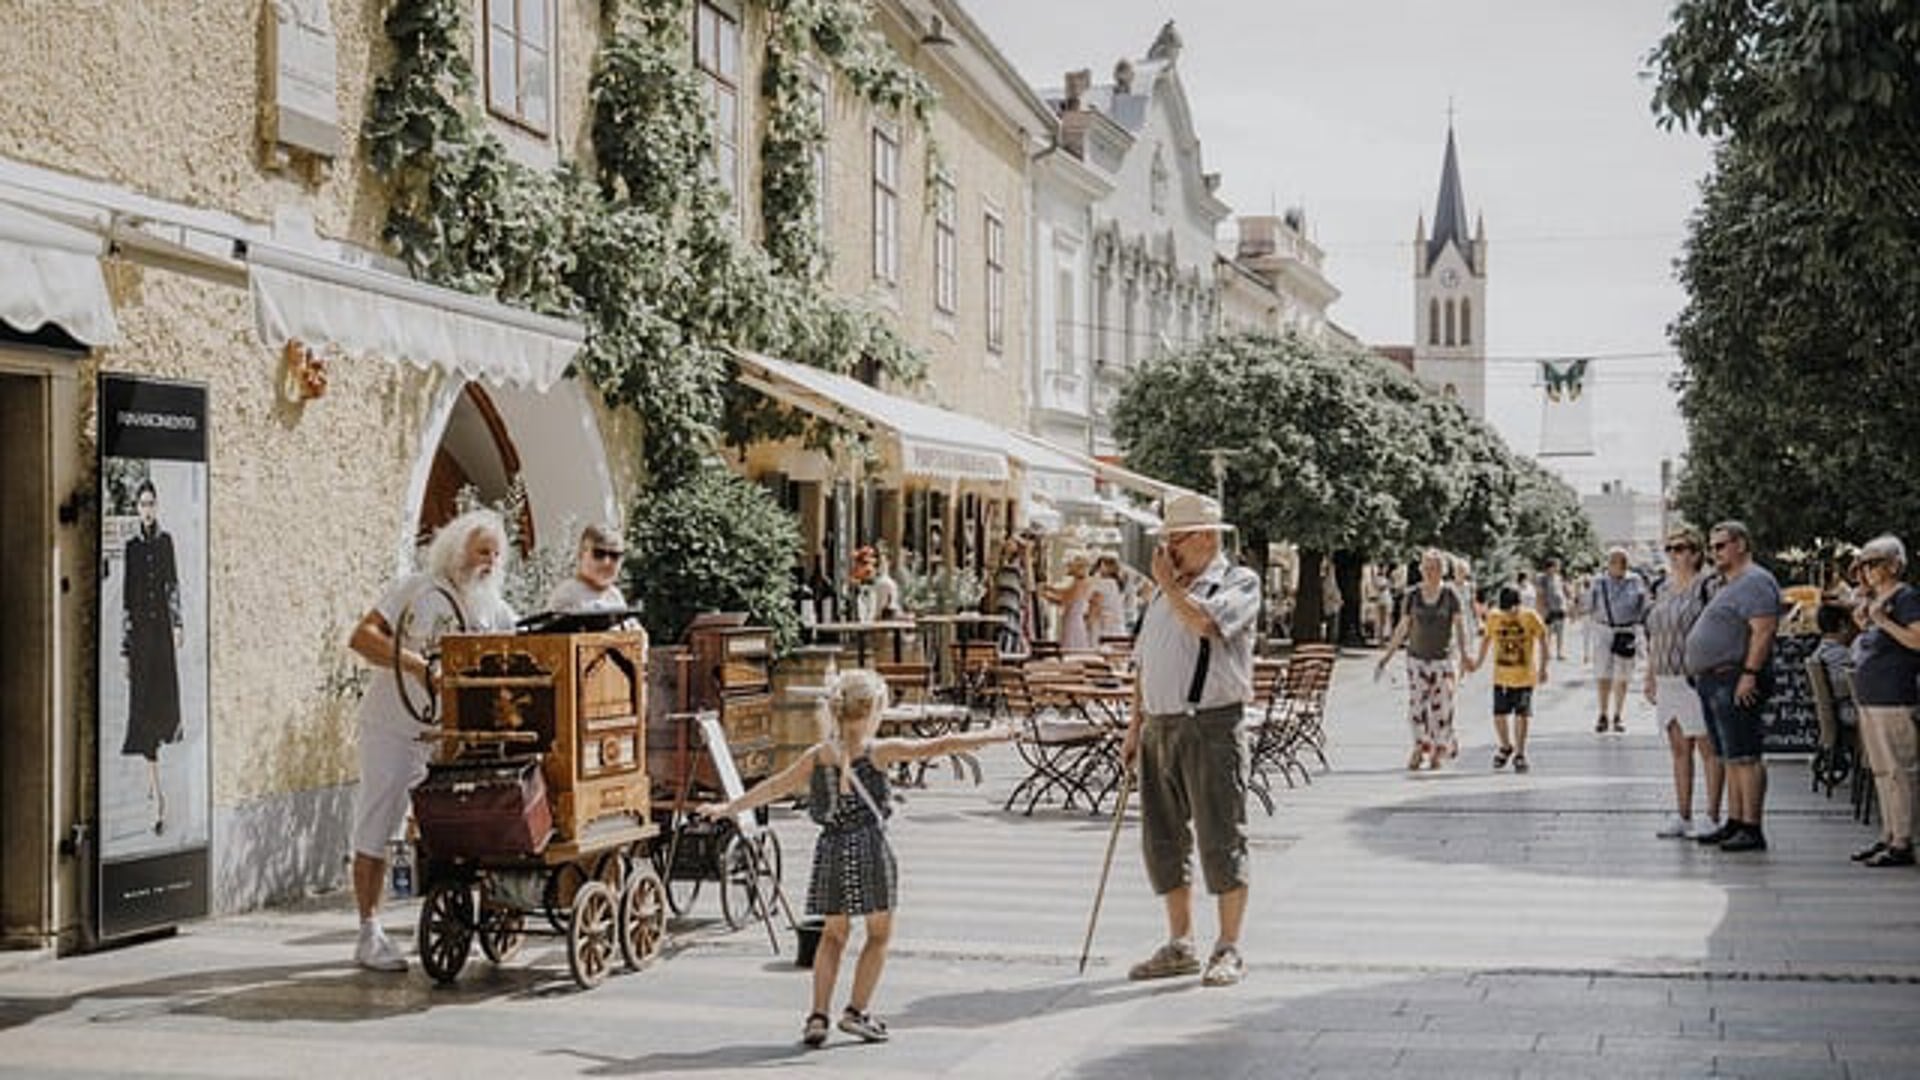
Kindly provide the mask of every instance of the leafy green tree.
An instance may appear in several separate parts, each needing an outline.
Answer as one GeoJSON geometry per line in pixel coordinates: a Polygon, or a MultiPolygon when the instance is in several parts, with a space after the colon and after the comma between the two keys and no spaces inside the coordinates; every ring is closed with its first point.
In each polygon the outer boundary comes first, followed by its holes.
{"type": "Polygon", "coordinates": [[[781,650],[796,644],[801,626],[790,597],[791,569],[802,545],[796,522],[765,490],[717,465],[710,465],[688,476],[683,484],[636,505],[629,521],[628,595],[644,606],[643,620],[654,642],[678,642],[695,615],[709,611],[745,611],[756,624],[771,627],[781,650]]]}
{"type": "Polygon", "coordinates": [[[1661,121],[1724,140],[1690,231],[1680,272],[1690,301],[1671,330],[1685,367],[1680,386],[1691,446],[1678,495],[1682,511],[1698,523],[1736,515],[1753,526],[1763,547],[1817,546],[1825,541],[1920,528],[1919,452],[1901,420],[1920,400],[1913,374],[1920,347],[1920,163],[1920,9],[1908,0],[1683,0],[1675,9],[1672,28],[1651,57],[1658,79],[1654,105],[1661,121]]]}

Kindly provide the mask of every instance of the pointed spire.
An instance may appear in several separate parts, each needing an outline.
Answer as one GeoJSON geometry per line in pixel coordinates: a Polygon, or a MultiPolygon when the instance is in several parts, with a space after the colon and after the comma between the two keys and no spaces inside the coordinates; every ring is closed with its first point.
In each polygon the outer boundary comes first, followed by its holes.
{"type": "Polygon", "coordinates": [[[1460,180],[1455,135],[1450,121],[1432,234],[1428,242],[1426,253],[1427,266],[1431,266],[1448,241],[1452,241],[1471,266],[1473,251],[1467,231],[1468,220],[1462,185],[1460,180]]]}

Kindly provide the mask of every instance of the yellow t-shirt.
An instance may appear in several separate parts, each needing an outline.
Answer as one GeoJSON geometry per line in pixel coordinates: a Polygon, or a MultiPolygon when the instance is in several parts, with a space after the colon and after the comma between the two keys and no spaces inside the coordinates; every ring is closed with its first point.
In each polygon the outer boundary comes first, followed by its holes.
{"type": "Polygon", "coordinates": [[[1523,607],[1512,612],[1496,609],[1488,614],[1486,633],[1492,641],[1495,686],[1518,688],[1535,686],[1537,669],[1535,643],[1544,641],[1547,635],[1545,624],[1535,611],[1523,607]]]}

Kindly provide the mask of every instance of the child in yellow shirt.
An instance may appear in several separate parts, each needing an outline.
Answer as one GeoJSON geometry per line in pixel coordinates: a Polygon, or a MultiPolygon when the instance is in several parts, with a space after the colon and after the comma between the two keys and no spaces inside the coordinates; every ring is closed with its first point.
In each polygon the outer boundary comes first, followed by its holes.
{"type": "Polygon", "coordinates": [[[1542,619],[1530,608],[1522,608],[1519,589],[1507,585],[1499,593],[1497,610],[1489,613],[1478,656],[1469,670],[1477,669],[1486,662],[1490,649],[1494,652],[1494,724],[1499,746],[1492,763],[1496,770],[1504,768],[1511,759],[1516,774],[1529,771],[1526,744],[1532,712],[1533,688],[1548,681],[1548,631],[1542,619]],[[1513,738],[1509,739],[1509,716],[1512,720],[1513,738]]]}

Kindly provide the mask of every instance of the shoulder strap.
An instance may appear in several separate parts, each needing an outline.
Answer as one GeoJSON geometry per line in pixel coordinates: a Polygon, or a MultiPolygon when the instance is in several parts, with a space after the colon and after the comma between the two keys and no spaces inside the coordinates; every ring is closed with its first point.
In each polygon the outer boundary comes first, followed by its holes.
{"type": "MultiPolygon", "coordinates": [[[[1210,665],[1211,653],[1211,635],[1201,637],[1195,668],[1190,684],[1187,699],[1188,706],[1197,706],[1201,699],[1210,665]]],[[[1209,600],[1220,590],[1222,582],[1216,581],[1208,589],[1206,595],[1209,600]]]]}
{"type": "Polygon", "coordinates": [[[1598,585],[1599,590],[1601,593],[1609,627],[1617,628],[1614,616],[1611,610],[1610,597],[1610,591],[1607,585],[1607,578],[1603,576],[1598,585]]]}

